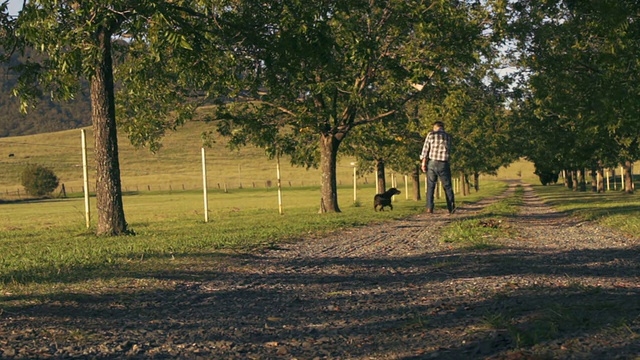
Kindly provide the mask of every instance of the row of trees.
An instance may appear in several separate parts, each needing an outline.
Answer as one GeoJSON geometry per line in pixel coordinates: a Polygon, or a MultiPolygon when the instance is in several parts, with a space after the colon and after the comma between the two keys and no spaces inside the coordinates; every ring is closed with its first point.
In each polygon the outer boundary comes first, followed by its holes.
{"type": "Polygon", "coordinates": [[[525,92],[515,98],[517,111],[514,120],[523,124],[523,144],[526,154],[535,164],[540,173],[558,173],[561,169],[578,178],[585,178],[585,170],[602,173],[602,168],[616,168],[619,163],[624,166],[625,192],[633,193],[632,165],[640,156],[640,62],[640,2],[632,0],[544,0],[540,1],[516,1],[512,6],[510,25],[514,40],[511,54],[521,69],[522,80],[526,82],[525,92]]]}
{"type": "MultiPolygon", "coordinates": [[[[31,48],[40,51],[43,61],[30,61],[14,68],[19,80],[16,88],[25,105],[45,91],[60,99],[72,98],[84,78],[90,83],[92,115],[96,146],[98,234],[117,235],[129,232],[124,216],[119,173],[117,129],[124,130],[134,144],[158,150],[163,133],[189,120],[201,105],[213,105],[216,110],[209,117],[218,133],[230,137],[233,147],[250,143],[263,147],[270,156],[290,155],[294,164],[322,168],[320,212],[339,212],[336,184],[336,159],[342,152],[357,156],[360,166],[375,168],[382,183],[385,165],[411,174],[418,184],[417,160],[423,139],[434,120],[444,120],[455,137],[454,169],[468,175],[491,173],[519,156],[526,155],[542,167],[558,164],[553,150],[549,137],[536,136],[529,130],[543,120],[566,129],[565,118],[582,123],[585,113],[560,113],[560,98],[567,105],[572,91],[583,97],[584,83],[575,84],[562,95],[539,98],[542,84],[554,84],[558,89],[565,79],[548,73],[545,66],[558,65],[545,48],[537,48],[542,31],[553,14],[544,13],[564,6],[563,0],[538,2],[493,0],[392,0],[308,1],[284,0],[261,2],[230,0],[87,0],[31,0],[16,19],[8,16],[4,7],[0,18],[1,46],[6,54],[31,48]],[[513,38],[528,81],[519,92],[507,79],[494,75],[503,45],[513,38]],[[551,113],[564,121],[549,121],[551,113]]],[[[552,132],[563,141],[585,142],[586,132],[552,132]]],[[[616,127],[616,144],[626,144],[629,151],[638,147],[616,127]]],[[[565,157],[574,159],[585,148],[573,149],[565,157]]],[[[598,118],[595,107],[591,122],[598,118]]]]}

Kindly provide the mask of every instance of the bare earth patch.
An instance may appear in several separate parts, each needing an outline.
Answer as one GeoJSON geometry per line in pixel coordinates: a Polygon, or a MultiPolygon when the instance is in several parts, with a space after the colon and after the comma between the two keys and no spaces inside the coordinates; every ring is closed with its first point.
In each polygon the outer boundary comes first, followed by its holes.
{"type": "Polygon", "coordinates": [[[486,250],[464,249],[439,241],[439,229],[452,221],[473,218],[490,200],[460,208],[453,217],[441,213],[421,215],[397,222],[350,229],[322,237],[311,237],[259,254],[233,256],[225,260],[203,258],[203,266],[158,277],[166,289],[120,288],[92,295],[64,294],[58,299],[32,299],[29,305],[4,308],[0,314],[0,354],[3,359],[65,358],[130,359],[462,359],[637,359],[640,355],[640,239],[568,217],[543,204],[525,184],[524,204],[520,213],[506,222],[519,235],[496,242],[499,246],[486,250]]]}

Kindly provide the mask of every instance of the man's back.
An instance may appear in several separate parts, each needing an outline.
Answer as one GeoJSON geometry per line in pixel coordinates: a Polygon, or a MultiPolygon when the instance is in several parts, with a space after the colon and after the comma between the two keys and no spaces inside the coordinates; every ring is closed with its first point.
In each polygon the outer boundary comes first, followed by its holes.
{"type": "Polygon", "coordinates": [[[425,157],[431,160],[442,161],[449,161],[450,149],[451,138],[449,134],[444,131],[441,129],[437,131],[431,131],[428,135],[426,141],[426,145],[429,147],[424,151],[426,152],[425,157]]]}

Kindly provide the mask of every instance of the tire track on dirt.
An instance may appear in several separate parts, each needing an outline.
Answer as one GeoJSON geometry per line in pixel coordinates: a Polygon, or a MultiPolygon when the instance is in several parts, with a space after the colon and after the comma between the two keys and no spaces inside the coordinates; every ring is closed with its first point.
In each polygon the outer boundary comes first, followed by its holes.
{"type": "Polygon", "coordinates": [[[457,208],[456,214],[449,216],[442,210],[433,214],[424,213],[405,219],[353,228],[335,232],[318,237],[307,238],[301,241],[279,247],[276,251],[267,252],[263,255],[268,257],[303,258],[342,258],[370,256],[382,259],[423,253],[427,251],[433,251],[434,244],[438,243],[440,229],[455,220],[474,215],[489,205],[513,194],[518,183],[513,181],[501,195],[490,198],[486,198],[474,203],[467,203],[457,208]]]}

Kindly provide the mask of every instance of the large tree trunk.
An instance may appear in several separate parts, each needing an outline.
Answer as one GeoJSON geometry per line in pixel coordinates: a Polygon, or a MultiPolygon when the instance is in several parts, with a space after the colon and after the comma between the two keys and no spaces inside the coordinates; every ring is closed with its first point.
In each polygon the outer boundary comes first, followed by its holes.
{"type": "Polygon", "coordinates": [[[96,65],[96,72],[91,79],[91,96],[92,118],[95,141],[95,157],[97,170],[96,187],[96,197],[98,217],[97,234],[112,236],[129,233],[125,219],[123,207],[119,164],[116,126],[113,72],[111,53],[111,34],[105,29],[101,29],[97,35],[100,53],[99,59],[96,65]]]}
{"type": "Polygon", "coordinates": [[[591,181],[591,191],[594,192],[598,192],[598,182],[596,169],[591,169],[590,173],[591,181]]]}
{"type": "Polygon", "coordinates": [[[321,188],[321,194],[320,213],[331,212],[341,212],[338,205],[336,173],[336,159],[339,145],[341,141],[334,134],[323,134],[321,137],[321,171],[322,175],[321,188]]]}
{"type": "Polygon", "coordinates": [[[632,170],[633,162],[631,161],[626,161],[623,167],[624,171],[624,192],[628,194],[632,194],[634,191],[634,187],[632,170]]]}
{"type": "Polygon", "coordinates": [[[386,183],[385,164],[383,159],[376,159],[376,170],[377,192],[380,193],[384,193],[386,190],[386,183]]]}
{"type": "Polygon", "coordinates": [[[411,176],[413,185],[413,198],[416,202],[417,201],[421,200],[420,186],[421,182],[420,176],[421,172],[420,166],[416,165],[413,172],[411,176]]]}
{"type": "Polygon", "coordinates": [[[479,190],[479,174],[478,172],[474,172],[474,188],[477,193],[479,190]]]}

